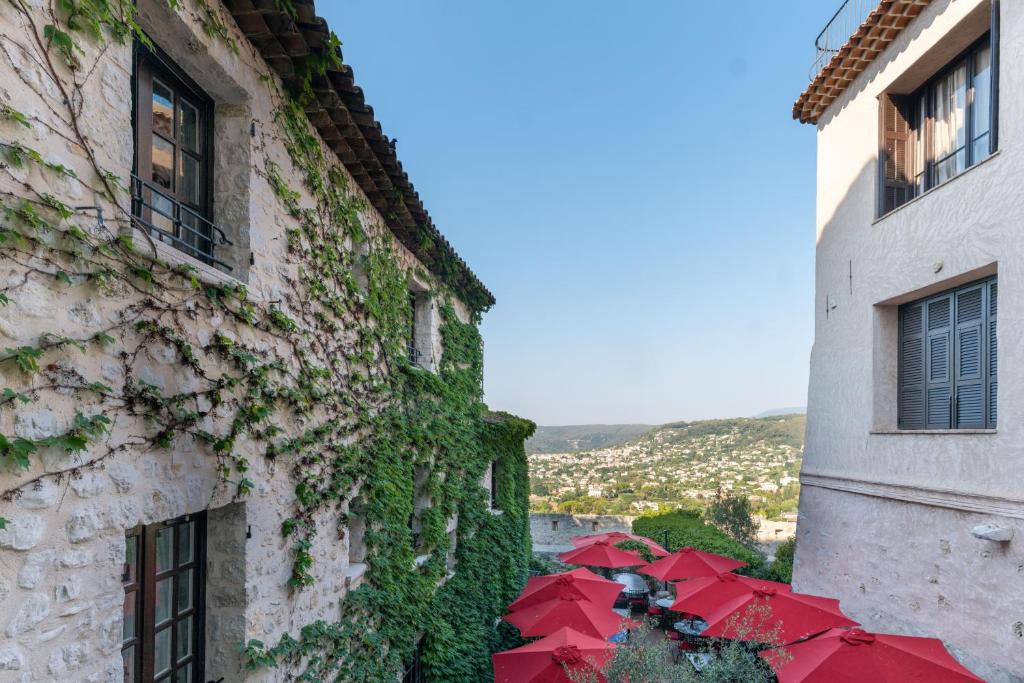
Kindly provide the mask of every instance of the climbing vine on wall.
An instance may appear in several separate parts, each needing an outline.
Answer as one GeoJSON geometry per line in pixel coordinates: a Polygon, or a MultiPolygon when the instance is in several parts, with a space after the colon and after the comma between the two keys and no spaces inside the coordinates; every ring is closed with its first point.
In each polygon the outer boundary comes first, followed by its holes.
{"type": "MultiPolygon", "coordinates": [[[[534,426],[513,416],[489,414],[482,402],[482,350],[476,309],[468,324],[457,317],[448,287],[436,280],[432,294],[440,304],[443,353],[436,374],[412,365],[407,354],[409,276],[394,240],[349,187],[346,174],[311,128],[303,110],[310,76],[338,58],[335,41],[308,63],[306,86],[282,93],[270,77],[263,79],[278,114],[254,142],[255,171],[267,182],[287,216],[287,288],[276,304],[252,299],[242,285],[205,284],[194,268],[161,262],[150,236],[133,228],[123,169],[109,168],[85,131],[86,92],[108,50],[129,50],[132,39],[145,42],[132,3],[121,0],[60,0],[39,9],[20,0],[5,0],[25,27],[23,34],[0,36],[8,66],[50,111],[45,117],[22,112],[10,101],[0,101],[0,174],[0,262],[19,275],[0,286],[0,306],[16,305],[29,288],[42,286],[58,298],[108,298],[120,314],[74,337],[55,330],[3,350],[0,361],[17,379],[0,394],[0,409],[10,415],[42,405],[71,403],[75,417],[64,432],[36,440],[0,433],[0,459],[17,472],[16,484],[1,493],[7,501],[46,479],[65,482],[122,454],[200,447],[215,462],[221,493],[240,499],[252,494],[263,475],[283,468],[294,485],[294,503],[280,530],[292,547],[291,589],[299,592],[317,582],[315,543],[335,543],[346,533],[349,510],[332,529],[322,519],[347,509],[357,491],[366,525],[367,571],[363,585],[347,596],[338,621],[313,623],[271,645],[251,640],[243,650],[248,667],[284,667],[301,680],[381,681],[393,678],[425,631],[425,665],[441,681],[480,681],[489,667],[488,653],[501,643],[493,621],[524,583],[529,552],[526,464],[521,445],[534,426]],[[83,154],[75,161],[54,160],[31,146],[34,135],[58,136],[83,154]],[[180,386],[168,388],[150,380],[144,371],[155,353],[179,366],[180,386]],[[499,514],[491,512],[480,479],[492,460],[499,460],[499,514]],[[449,521],[457,515],[456,575],[448,576],[449,521]],[[75,208],[66,198],[68,185],[77,185],[72,195],[98,197],[99,207],[75,208]],[[93,356],[116,368],[94,378],[80,357],[93,356]],[[40,468],[39,457],[54,450],[68,455],[59,467],[40,468]],[[32,64],[57,93],[30,76],[23,62],[32,64]],[[414,540],[408,521],[416,513],[420,533],[414,540]],[[413,510],[416,498],[431,502],[422,512],[413,510]],[[273,154],[283,146],[287,161],[273,154]]],[[[190,11],[208,35],[241,52],[219,10],[201,1],[169,0],[175,11],[190,11]]]]}

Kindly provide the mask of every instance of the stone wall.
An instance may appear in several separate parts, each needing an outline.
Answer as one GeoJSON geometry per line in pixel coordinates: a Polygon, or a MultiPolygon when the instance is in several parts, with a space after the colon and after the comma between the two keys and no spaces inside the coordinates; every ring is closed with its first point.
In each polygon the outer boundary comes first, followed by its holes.
{"type": "Polygon", "coordinates": [[[631,533],[634,516],[582,514],[578,515],[555,513],[530,513],[530,530],[534,551],[544,553],[557,553],[572,549],[571,539],[575,536],[614,531],[631,533]]]}
{"type": "Polygon", "coordinates": [[[874,629],[938,636],[979,675],[990,681],[1020,681],[1024,675],[1024,618],[1019,601],[1005,598],[1024,590],[1024,552],[1021,539],[1024,424],[1019,418],[1024,402],[1024,346],[1019,343],[1024,327],[1024,243],[1019,236],[1024,214],[1018,188],[1024,173],[1024,86],[1019,73],[1024,60],[1024,3],[1000,1],[998,153],[883,217],[878,219],[879,96],[884,92],[907,93],[934,74],[989,28],[990,3],[986,0],[935,0],[895,39],[823,114],[818,125],[815,340],[812,352],[794,582],[801,590],[841,597],[844,609],[874,629]],[[897,305],[996,273],[999,286],[998,349],[998,429],[948,432],[901,432],[897,430],[897,305]],[[1018,529],[1014,540],[1003,544],[972,538],[970,529],[984,522],[1018,529]]]}
{"type": "MultiPolygon", "coordinates": [[[[335,542],[346,529],[338,510],[318,513],[312,524],[327,530],[312,547],[315,585],[298,593],[288,587],[293,561],[293,543],[281,535],[282,522],[290,516],[296,493],[287,468],[263,458],[253,442],[238,445],[251,464],[255,490],[240,501],[222,479],[219,460],[197,438],[182,435],[161,451],[132,448],[134,435],[146,430],[145,416],[136,414],[116,421],[103,443],[119,445],[101,462],[94,462],[100,448],[74,453],[45,449],[28,470],[5,469],[0,475],[3,490],[18,490],[0,505],[0,516],[10,521],[0,537],[0,680],[25,682],[50,680],[121,681],[122,575],[126,529],[208,510],[208,564],[206,640],[207,678],[234,681],[285,680],[288,672],[272,669],[243,674],[238,647],[252,637],[271,643],[318,619],[335,620],[347,591],[361,580],[351,570],[347,543],[335,542]]],[[[229,275],[137,233],[135,243],[170,263],[192,265],[202,283],[244,283],[253,301],[274,302],[288,315],[301,303],[287,298],[299,266],[287,258],[289,216],[254,160],[258,151],[276,162],[289,186],[301,189],[304,179],[292,165],[274,124],[275,102],[263,80],[272,73],[219,6],[215,6],[239,52],[204,29],[204,18],[189,2],[179,15],[159,0],[140,0],[140,22],[156,43],[211,95],[217,105],[215,213],[234,243],[227,259],[236,267],[229,275]]],[[[17,264],[1,262],[0,285],[18,287],[0,313],[0,348],[34,344],[44,332],[80,339],[119,322],[136,295],[121,288],[106,294],[30,275],[17,264]]],[[[93,177],[83,151],[66,137],[66,123],[50,113],[62,96],[16,39],[32,31],[7,2],[0,6],[0,101],[32,117],[31,145],[47,159],[66,165],[82,178],[93,177]]],[[[85,82],[80,119],[102,165],[126,183],[132,168],[132,47],[130,42],[101,49],[85,41],[82,62],[97,65],[85,82]]],[[[36,439],[65,433],[81,406],[66,392],[45,404],[35,402],[0,415],[0,434],[36,439]]],[[[88,356],[69,346],[47,354],[48,372],[78,375],[116,387],[127,382],[120,339],[108,347],[91,346],[88,356]]],[[[177,363],[174,348],[155,342],[129,364],[134,377],[166,395],[196,390],[200,380],[177,363]]],[[[84,194],[81,185],[30,166],[18,168],[4,164],[0,176],[0,191],[11,194],[30,182],[74,206],[102,204],[102,197],[84,194]]],[[[199,344],[208,344],[215,333],[232,336],[249,345],[286,356],[290,351],[275,335],[244,332],[222,315],[195,314],[188,323],[199,344]]],[[[399,244],[398,258],[425,291],[435,286],[434,278],[399,244]]],[[[384,218],[367,208],[360,217],[367,232],[381,234],[384,218]]],[[[0,387],[21,385],[23,377],[9,363],[0,368],[0,387]]],[[[431,326],[417,335],[437,335],[438,301],[429,299],[431,326]]],[[[10,140],[19,130],[15,122],[0,118],[0,140],[10,140]]],[[[216,433],[225,417],[213,410],[203,426],[216,433]]],[[[84,229],[96,230],[94,214],[76,217],[84,229]]],[[[455,299],[456,314],[468,322],[468,308],[455,299]]],[[[438,339],[423,339],[424,346],[436,351],[438,339]]],[[[300,422],[280,425],[299,434],[300,422]]]]}

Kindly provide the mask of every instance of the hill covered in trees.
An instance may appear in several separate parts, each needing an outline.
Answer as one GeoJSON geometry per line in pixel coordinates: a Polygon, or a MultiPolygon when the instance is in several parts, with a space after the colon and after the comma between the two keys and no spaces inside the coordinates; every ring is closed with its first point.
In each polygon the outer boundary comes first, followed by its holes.
{"type": "MultiPolygon", "coordinates": [[[[802,414],[755,418],[735,418],[671,423],[649,429],[636,436],[592,448],[566,449],[556,452],[535,450],[529,454],[533,510],[546,511],[636,514],[646,511],[684,506],[700,507],[720,490],[749,496],[759,512],[771,517],[796,509],[805,420],[802,414]]],[[[571,437],[578,443],[588,443],[588,433],[578,426],[571,437]]],[[[608,439],[613,432],[598,428],[592,440],[608,439]]]]}

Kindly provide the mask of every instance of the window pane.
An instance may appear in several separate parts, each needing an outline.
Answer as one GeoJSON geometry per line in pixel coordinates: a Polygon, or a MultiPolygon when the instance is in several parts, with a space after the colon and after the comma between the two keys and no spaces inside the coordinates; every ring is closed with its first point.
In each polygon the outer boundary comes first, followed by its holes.
{"type": "Polygon", "coordinates": [[[170,668],[171,662],[171,627],[167,627],[156,633],[154,644],[154,669],[155,675],[160,675],[166,672],[170,668]]]}
{"type": "Polygon", "coordinates": [[[198,151],[200,142],[199,135],[199,117],[197,108],[192,105],[183,99],[179,98],[180,126],[179,137],[180,143],[194,151],[198,151]]]}
{"type": "Polygon", "coordinates": [[[127,536],[126,540],[125,555],[122,578],[122,582],[127,584],[134,583],[137,579],[137,562],[138,540],[138,536],[127,536]]]}
{"type": "Polygon", "coordinates": [[[187,153],[182,152],[181,175],[179,179],[179,185],[178,190],[186,202],[190,203],[194,206],[198,206],[201,195],[201,165],[199,161],[187,153]]]}
{"type": "Polygon", "coordinates": [[[934,148],[934,157],[936,161],[936,182],[941,182],[963,170],[966,159],[962,151],[965,145],[966,79],[966,64],[962,64],[946,75],[940,78],[935,84],[935,112],[933,128],[934,148]]]}
{"type": "Polygon", "coordinates": [[[175,628],[177,629],[176,638],[176,661],[179,661],[189,656],[192,651],[192,617],[187,617],[176,624],[175,628]]]}
{"type": "Polygon", "coordinates": [[[127,642],[136,636],[136,600],[138,593],[133,591],[126,594],[123,606],[123,618],[122,641],[127,642]]]}
{"type": "Polygon", "coordinates": [[[184,668],[177,670],[174,675],[173,683],[191,683],[192,679],[191,673],[192,665],[190,664],[184,668]]]}
{"type": "Polygon", "coordinates": [[[152,139],[151,155],[152,159],[152,178],[153,182],[169,190],[173,190],[174,156],[174,146],[158,136],[154,135],[152,139]]]}
{"type": "Polygon", "coordinates": [[[171,617],[171,596],[172,578],[170,577],[157,582],[156,587],[156,595],[155,618],[157,625],[171,617]]]}
{"type": "MultiPolygon", "coordinates": [[[[991,105],[991,87],[990,48],[986,46],[975,55],[974,63],[975,67],[973,88],[973,135],[975,140],[988,133],[990,127],[991,105]]],[[[975,146],[974,157],[976,161],[988,155],[987,139],[984,151],[981,155],[978,154],[979,146],[975,146]]]]}
{"type": "Polygon", "coordinates": [[[192,570],[191,569],[177,575],[175,579],[177,582],[177,612],[180,613],[189,609],[192,607],[192,570]]]}
{"type": "Polygon", "coordinates": [[[154,131],[173,138],[174,134],[173,127],[173,91],[154,78],[152,103],[153,117],[152,126],[154,131]]]}
{"type": "Polygon", "coordinates": [[[135,646],[123,650],[122,654],[123,662],[123,680],[127,683],[133,683],[135,680],[135,646]]]}
{"type": "Polygon", "coordinates": [[[158,573],[173,568],[172,553],[173,527],[162,527],[157,531],[155,544],[156,546],[156,570],[158,573]]]}
{"type": "Polygon", "coordinates": [[[914,168],[916,193],[920,194],[925,191],[927,178],[926,173],[925,142],[925,129],[927,106],[927,96],[922,95],[916,105],[914,113],[914,130],[913,134],[914,156],[914,168]]]}
{"type": "Polygon", "coordinates": [[[178,565],[186,564],[192,561],[193,531],[195,523],[192,522],[177,526],[178,542],[178,557],[177,559],[178,565]]]}

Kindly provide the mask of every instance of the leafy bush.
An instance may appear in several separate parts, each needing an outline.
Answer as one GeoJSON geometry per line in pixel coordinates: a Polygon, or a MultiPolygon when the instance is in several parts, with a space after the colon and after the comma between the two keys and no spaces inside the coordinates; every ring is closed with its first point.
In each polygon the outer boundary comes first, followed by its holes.
{"type": "Polygon", "coordinates": [[[789,584],[792,580],[793,562],[795,550],[795,538],[791,538],[778,546],[775,555],[775,559],[765,573],[764,578],[789,584]]]}
{"type": "Polygon", "coordinates": [[[667,550],[672,551],[688,546],[747,562],[748,566],[740,569],[737,573],[761,576],[765,569],[765,558],[758,552],[740,543],[702,520],[699,512],[684,510],[679,510],[671,513],[641,517],[632,522],[633,532],[650,538],[665,545],[667,550]]]}

